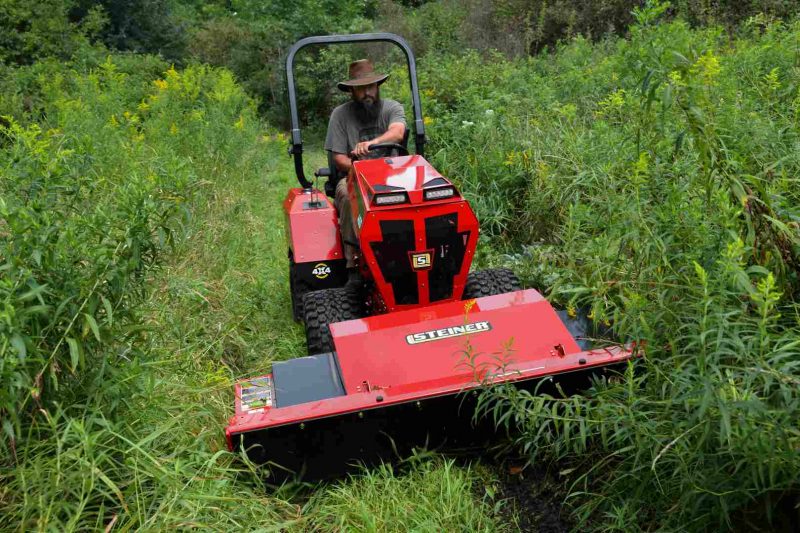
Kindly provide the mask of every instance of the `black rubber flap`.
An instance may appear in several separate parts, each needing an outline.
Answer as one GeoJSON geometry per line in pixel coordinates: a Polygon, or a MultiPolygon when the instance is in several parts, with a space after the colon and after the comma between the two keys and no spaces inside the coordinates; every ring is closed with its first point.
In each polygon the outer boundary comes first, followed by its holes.
{"type": "Polygon", "coordinates": [[[346,395],[335,357],[331,352],[273,363],[272,367],[276,407],[284,407],[346,395]]]}

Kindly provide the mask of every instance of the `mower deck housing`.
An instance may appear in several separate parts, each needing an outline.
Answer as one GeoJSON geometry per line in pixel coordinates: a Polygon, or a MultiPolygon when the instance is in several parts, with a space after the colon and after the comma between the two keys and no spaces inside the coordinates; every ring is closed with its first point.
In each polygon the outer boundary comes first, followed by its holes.
{"type": "MultiPolygon", "coordinates": [[[[537,291],[531,289],[459,302],[451,302],[331,324],[336,351],[274,364],[272,374],[237,384],[235,412],[226,433],[231,450],[244,444],[250,456],[260,462],[272,462],[295,472],[316,461],[326,470],[326,458],[336,453],[341,465],[366,460],[365,450],[383,449],[400,439],[408,446],[411,426],[424,420],[425,427],[441,426],[442,421],[430,418],[426,405],[435,399],[450,398],[445,409],[442,402],[433,402],[438,417],[459,418],[459,396],[484,385],[565,377],[568,373],[585,373],[598,367],[618,366],[632,356],[632,348],[619,346],[584,350],[570,333],[557,312],[537,291]],[[345,424],[353,430],[347,433],[335,428],[336,443],[314,444],[323,426],[345,424]]],[[[426,431],[422,446],[433,433],[426,431]]],[[[455,437],[461,430],[445,437],[455,437]]]]}

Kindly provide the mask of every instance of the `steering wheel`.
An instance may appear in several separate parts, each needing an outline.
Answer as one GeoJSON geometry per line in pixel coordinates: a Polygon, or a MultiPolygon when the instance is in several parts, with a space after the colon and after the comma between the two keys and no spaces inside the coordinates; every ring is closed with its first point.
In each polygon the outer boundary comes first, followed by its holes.
{"type": "Polygon", "coordinates": [[[395,143],[376,143],[369,146],[368,151],[371,151],[383,149],[394,149],[398,150],[400,156],[408,156],[409,152],[407,148],[401,144],[395,143]]]}

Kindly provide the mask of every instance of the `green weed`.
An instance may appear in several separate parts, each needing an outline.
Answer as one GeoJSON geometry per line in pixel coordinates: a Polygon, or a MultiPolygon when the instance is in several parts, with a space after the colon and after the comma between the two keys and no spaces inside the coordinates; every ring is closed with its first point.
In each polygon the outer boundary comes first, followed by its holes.
{"type": "Polygon", "coordinates": [[[733,527],[747,508],[761,507],[769,524],[773,505],[783,495],[796,495],[798,428],[796,386],[800,327],[796,298],[799,290],[800,226],[796,116],[792,107],[800,81],[795,63],[800,26],[776,24],[750,30],[728,47],[718,29],[693,30],[681,22],[654,24],[651,18],[630,29],[630,38],[592,45],[581,38],[564,45],[551,56],[513,61],[477,56],[425,58],[422,86],[433,87],[431,137],[437,164],[457,180],[475,208],[495,251],[516,250],[510,256],[481,256],[484,262],[512,264],[534,285],[546,289],[556,302],[591,306],[595,318],[611,321],[621,338],[646,340],[646,355],[633,370],[576,398],[540,397],[502,387],[483,396],[480,412],[520,432],[519,445],[533,460],[556,459],[577,464],[571,500],[582,527],[698,530],[733,527]]]}
{"type": "Polygon", "coordinates": [[[471,469],[458,468],[450,461],[441,462],[428,460],[411,467],[410,472],[398,475],[390,465],[384,465],[351,478],[345,482],[328,488],[315,496],[306,506],[310,516],[311,527],[316,531],[369,531],[373,532],[412,531],[496,531],[501,529],[493,515],[492,502],[486,497],[484,502],[475,500],[478,477],[471,469]]]}

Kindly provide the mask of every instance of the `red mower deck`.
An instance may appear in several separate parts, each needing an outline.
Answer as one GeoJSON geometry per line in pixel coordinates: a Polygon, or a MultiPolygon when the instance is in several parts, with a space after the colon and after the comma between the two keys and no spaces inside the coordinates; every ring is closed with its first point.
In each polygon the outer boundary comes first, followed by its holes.
{"type": "Polygon", "coordinates": [[[226,431],[230,448],[237,449],[243,442],[255,460],[279,465],[288,471],[301,472],[307,467],[322,473],[358,461],[369,461],[377,450],[391,450],[401,440],[404,446],[442,443],[430,438],[439,431],[419,431],[413,427],[439,428],[461,418],[459,431],[449,431],[444,440],[465,442],[464,433],[478,430],[471,426],[471,410],[462,410],[461,393],[499,382],[523,382],[556,376],[565,381],[585,381],[589,370],[622,364],[633,356],[632,349],[619,346],[583,351],[548,302],[534,289],[462,301],[331,324],[336,350],[332,356],[344,394],[280,408],[281,383],[273,380],[272,374],[236,385],[236,411],[226,431]],[[269,398],[267,405],[247,403],[254,397],[269,398]],[[318,439],[321,434],[336,435],[332,442],[318,439]]]}

